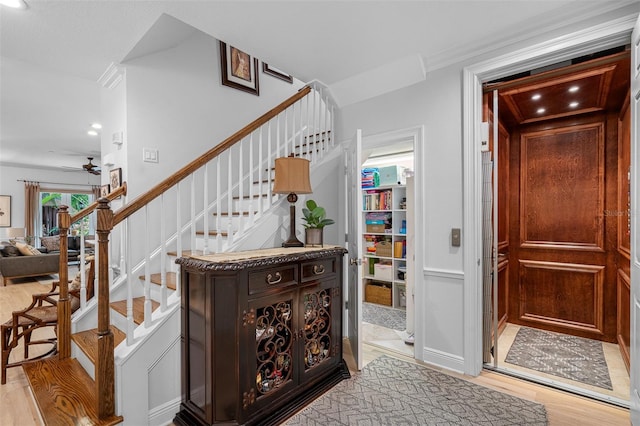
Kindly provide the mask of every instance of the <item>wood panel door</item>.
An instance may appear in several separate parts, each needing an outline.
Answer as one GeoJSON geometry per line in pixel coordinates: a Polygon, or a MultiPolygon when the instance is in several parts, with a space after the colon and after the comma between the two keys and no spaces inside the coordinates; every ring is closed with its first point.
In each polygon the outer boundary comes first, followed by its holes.
{"type": "Polygon", "coordinates": [[[607,219],[605,212],[608,207],[614,210],[617,206],[617,127],[609,125],[607,115],[599,114],[580,119],[580,123],[567,120],[522,127],[512,135],[511,166],[511,189],[510,204],[510,239],[509,320],[515,323],[607,341],[615,341],[616,323],[616,280],[615,271],[616,221],[607,219]]]}

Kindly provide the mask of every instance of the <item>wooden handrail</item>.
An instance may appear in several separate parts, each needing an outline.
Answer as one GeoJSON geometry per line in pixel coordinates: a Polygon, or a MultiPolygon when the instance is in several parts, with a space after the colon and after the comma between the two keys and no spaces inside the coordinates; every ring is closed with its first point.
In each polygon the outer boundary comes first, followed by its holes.
{"type": "Polygon", "coordinates": [[[305,86],[293,96],[278,105],[226,139],[222,142],[195,160],[185,166],[163,181],[135,199],[119,210],[114,214],[113,225],[116,225],[146,205],[204,165],[263,125],[299,100],[305,97],[311,90],[310,86],[305,86]]]}
{"type": "MultiPolygon", "coordinates": [[[[70,223],[74,223],[82,219],[92,213],[99,205],[99,199],[77,213],[75,215],[71,216],[70,223]]],[[[111,201],[119,197],[119,196],[126,195],[127,191],[127,186],[125,181],[122,185],[102,198],[106,198],[111,201]]]]}

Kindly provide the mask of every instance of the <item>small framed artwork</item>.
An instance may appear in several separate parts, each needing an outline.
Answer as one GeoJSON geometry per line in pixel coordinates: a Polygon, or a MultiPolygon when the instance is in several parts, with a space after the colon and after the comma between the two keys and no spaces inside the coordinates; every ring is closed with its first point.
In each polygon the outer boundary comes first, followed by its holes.
{"type": "Polygon", "coordinates": [[[258,62],[257,58],[253,58],[247,53],[225,43],[220,40],[220,51],[222,75],[222,84],[231,87],[253,94],[259,95],[259,83],[258,62]]]}
{"type": "Polygon", "coordinates": [[[107,197],[110,192],[110,184],[105,184],[100,187],[100,197],[107,197]]]}
{"type": "Polygon", "coordinates": [[[121,168],[117,168],[110,171],[110,190],[112,191],[121,186],[122,182],[122,170],[121,168]]]}
{"type": "Polygon", "coordinates": [[[293,82],[293,77],[290,75],[282,71],[263,62],[262,65],[263,71],[264,73],[285,81],[292,84],[293,82]]]}
{"type": "Polygon", "coordinates": [[[0,195],[0,227],[11,227],[11,196],[7,195],[0,195]]]}

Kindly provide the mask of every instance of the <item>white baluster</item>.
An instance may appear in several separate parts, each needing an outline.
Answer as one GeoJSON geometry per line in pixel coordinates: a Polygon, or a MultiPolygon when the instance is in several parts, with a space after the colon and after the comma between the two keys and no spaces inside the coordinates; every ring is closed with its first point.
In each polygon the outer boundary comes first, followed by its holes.
{"type": "MultiPolygon", "coordinates": [[[[265,179],[268,183],[267,195],[268,201],[267,206],[271,207],[273,202],[272,191],[270,187],[271,186],[270,173],[272,153],[271,149],[272,145],[271,138],[272,140],[272,133],[271,124],[270,122],[267,138],[267,164],[266,179],[265,179]]],[[[276,122],[276,138],[277,140],[280,132],[279,124],[280,122],[278,114],[276,122]]],[[[262,179],[260,175],[259,180],[261,189],[262,187],[262,179]]],[[[262,161],[260,170],[262,170],[262,161]]]]}
{"type": "Polygon", "coordinates": [[[231,148],[227,150],[228,152],[228,170],[227,193],[227,250],[234,241],[231,216],[232,208],[232,184],[233,180],[232,173],[232,150],[231,148]]]}
{"type": "MultiPolygon", "coordinates": [[[[258,215],[262,217],[263,207],[263,202],[262,179],[262,175],[263,153],[263,134],[264,126],[262,126],[260,132],[259,136],[258,159],[258,169],[257,167],[258,177],[257,179],[258,183],[258,190],[257,194],[258,198],[258,215]]],[[[270,133],[271,121],[270,120],[266,127],[270,133]]],[[[254,186],[252,183],[252,187],[254,186]]]]}
{"type": "Polygon", "coordinates": [[[209,251],[209,220],[208,197],[208,169],[209,163],[204,165],[203,188],[203,218],[204,238],[204,242],[203,253],[208,255],[209,251]]]}
{"type": "Polygon", "coordinates": [[[162,312],[166,311],[167,305],[167,280],[166,257],[167,256],[166,249],[166,220],[165,197],[165,192],[163,192],[160,198],[161,207],[160,210],[160,242],[161,246],[160,255],[161,294],[161,304],[160,308],[162,312]]]}
{"type": "Polygon", "coordinates": [[[190,231],[191,229],[190,236],[191,243],[190,245],[191,249],[195,250],[197,246],[196,233],[196,209],[195,204],[196,200],[195,181],[195,172],[191,174],[190,197],[190,231]]]}
{"type": "MultiPolygon", "coordinates": [[[[248,162],[249,166],[249,180],[248,178],[249,186],[249,199],[248,208],[249,214],[248,218],[249,222],[249,226],[253,226],[255,218],[254,217],[254,199],[255,201],[254,194],[253,175],[254,153],[254,138],[253,140],[254,133],[252,132],[250,137],[249,152],[249,158],[248,162]]],[[[260,126],[259,130],[262,128],[260,126]]]]}
{"type": "Polygon", "coordinates": [[[126,249],[126,256],[129,258],[127,263],[128,267],[127,272],[127,285],[126,308],[126,319],[127,317],[126,326],[127,326],[126,333],[126,343],[128,347],[134,343],[134,335],[135,325],[133,315],[133,280],[134,280],[132,268],[133,263],[131,246],[132,236],[129,231],[131,229],[130,224],[132,217],[128,217],[122,224],[126,231],[127,237],[125,245],[126,249]]]}
{"type": "MultiPolygon", "coordinates": [[[[182,229],[181,210],[182,206],[181,199],[181,186],[182,180],[176,184],[176,257],[179,258],[183,256],[182,253],[183,250],[182,245],[182,229]]],[[[180,295],[181,268],[175,268],[176,272],[176,294],[180,295]]]]}
{"type": "Polygon", "coordinates": [[[217,253],[222,251],[222,237],[221,232],[222,228],[221,217],[221,207],[222,203],[221,194],[221,168],[220,155],[216,159],[216,198],[216,221],[215,225],[216,233],[217,253]]]}
{"type": "Polygon", "coordinates": [[[145,276],[144,289],[144,326],[148,328],[152,323],[152,303],[150,291],[150,282],[151,278],[150,269],[150,247],[149,243],[151,232],[149,228],[150,217],[149,216],[149,204],[144,206],[145,222],[144,249],[145,256],[144,267],[145,276]]]}
{"type": "MultiPolygon", "coordinates": [[[[238,195],[239,199],[238,214],[239,214],[238,221],[238,236],[242,236],[244,229],[244,213],[243,198],[244,194],[243,187],[244,170],[243,166],[244,158],[244,143],[246,139],[244,138],[239,142],[238,153],[238,195]]],[[[232,218],[233,215],[233,211],[228,212],[232,218]]]]}

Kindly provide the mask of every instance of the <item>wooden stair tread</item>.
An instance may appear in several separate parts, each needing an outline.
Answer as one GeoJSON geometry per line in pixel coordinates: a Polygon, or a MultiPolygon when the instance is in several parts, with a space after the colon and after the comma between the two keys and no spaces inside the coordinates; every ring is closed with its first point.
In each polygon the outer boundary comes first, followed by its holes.
{"type": "Polygon", "coordinates": [[[123,422],[123,418],[115,415],[105,419],[98,419],[97,408],[98,404],[95,389],[95,383],[75,358],[68,358],[60,360],[58,356],[56,356],[23,364],[23,368],[28,380],[45,425],[115,425],[123,422]]]}
{"type": "MultiPolygon", "coordinates": [[[[232,212],[231,215],[234,216],[240,216],[240,212],[232,212]]],[[[220,215],[223,216],[229,216],[229,213],[227,212],[221,212],[220,215]]],[[[242,212],[242,215],[245,216],[249,216],[250,212],[242,212]]],[[[213,216],[217,216],[218,214],[214,212],[215,213],[212,213],[213,216]]],[[[257,211],[254,211],[254,214],[257,214],[257,211]]]]}
{"type": "MultiPolygon", "coordinates": [[[[256,198],[267,197],[268,194],[264,193],[265,194],[257,195],[252,195],[254,196],[247,195],[243,195],[242,199],[247,200],[252,198],[256,198]]],[[[238,200],[241,198],[239,196],[235,196],[231,199],[238,200]]]]}
{"type": "MultiPolygon", "coordinates": [[[[210,231],[208,232],[209,236],[215,236],[220,235],[224,237],[226,237],[228,236],[228,232],[222,231],[223,232],[214,231],[210,231]]],[[[204,235],[204,231],[198,231],[197,230],[196,235],[204,235]]]]}
{"type": "MultiPolygon", "coordinates": [[[[93,363],[95,366],[98,355],[98,330],[96,328],[72,334],[71,338],[93,363]]],[[[110,328],[114,336],[114,348],[118,346],[126,337],[125,333],[113,325],[111,325],[110,328]]]]}
{"type": "MultiPolygon", "coordinates": [[[[176,272],[167,272],[166,274],[167,284],[167,288],[172,290],[176,290],[176,279],[177,275],[176,272]]],[[[152,284],[161,285],[161,280],[162,276],[161,273],[155,273],[150,275],[150,280],[152,284]]],[[[145,275],[141,275],[138,279],[145,281],[145,275]]]]}
{"type": "MultiPolygon", "coordinates": [[[[144,296],[133,298],[133,318],[135,323],[139,325],[144,321],[144,304],[145,300],[144,296]]],[[[126,300],[119,301],[111,302],[110,307],[117,312],[126,317],[127,313],[126,308],[126,300]]],[[[156,300],[151,300],[152,304],[152,311],[154,311],[158,308],[160,304],[156,300]]]]}

